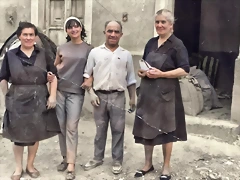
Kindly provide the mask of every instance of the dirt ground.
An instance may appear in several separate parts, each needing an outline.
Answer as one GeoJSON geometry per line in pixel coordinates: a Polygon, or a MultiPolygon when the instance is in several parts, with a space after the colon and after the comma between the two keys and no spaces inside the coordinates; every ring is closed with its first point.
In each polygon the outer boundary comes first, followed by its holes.
{"type": "MultiPolygon", "coordinates": [[[[186,179],[190,180],[207,179],[230,180],[240,180],[240,147],[220,142],[210,138],[200,137],[189,134],[187,142],[179,142],[174,144],[174,148],[172,156],[172,163],[173,179],[178,180],[182,180],[186,179]]],[[[144,158],[143,147],[134,143],[133,137],[131,133],[133,127],[126,126],[125,141],[125,157],[124,155],[123,173],[117,176],[113,175],[111,172],[111,135],[109,131],[105,156],[104,164],[101,166],[89,171],[84,171],[82,167],[93,155],[93,143],[95,132],[95,125],[92,119],[88,118],[82,118],[79,124],[79,136],[78,155],[76,167],[77,180],[134,180],[133,176],[136,170],[142,167],[144,162],[144,158]]],[[[61,160],[57,137],[55,137],[41,142],[40,145],[35,163],[36,168],[41,172],[41,176],[38,180],[64,180],[64,173],[60,173],[56,171],[56,167],[61,160]]],[[[0,180],[8,180],[14,170],[14,165],[12,149],[12,143],[8,140],[2,139],[0,135],[0,180]]],[[[160,170],[162,163],[162,154],[161,147],[159,146],[155,148],[154,155],[154,164],[156,171],[147,175],[139,180],[157,180],[160,174],[160,170]]],[[[23,180],[27,180],[31,179],[28,175],[24,174],[23,180]]],[[[26,163],[26,151],[25,149],[24,160],[24,167],[26,163]]]]}

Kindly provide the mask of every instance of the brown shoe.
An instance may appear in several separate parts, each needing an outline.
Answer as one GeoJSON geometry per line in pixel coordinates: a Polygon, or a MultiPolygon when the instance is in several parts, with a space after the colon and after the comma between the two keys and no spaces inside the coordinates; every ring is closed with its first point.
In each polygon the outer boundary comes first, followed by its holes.
{"type": "Polygon", "coordinates": [[[95,160],[91,160],[83,167],[85,171],[91,170],[92,169],[103,164],[103,161],[101,160],[99,161],[95,160]]]}
{"type": "Polygon", "coordinates": [[[26,167],[26,173],[32,178],[38,178],[40,176],[40,172],[36,169],[35,168],[36,172],[30,172],[26,167]]]}
{"type": "MultiPolygon", "coordinates": [[[[14,175],[11,176],[11,180],[20,180],[23,175],[24,171],[23,173],[23,169],[20,175],[14,175]]],[[[13,175],[14,173],[15,173],[14,171],[13,175]]]]}

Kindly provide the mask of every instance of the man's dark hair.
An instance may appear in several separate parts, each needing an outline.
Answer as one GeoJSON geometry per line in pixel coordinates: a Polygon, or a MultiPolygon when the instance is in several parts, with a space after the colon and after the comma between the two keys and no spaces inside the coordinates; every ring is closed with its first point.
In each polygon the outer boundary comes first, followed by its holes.
{"type": "Polygon", "coordinates": [[[114,21],[119,24],[121,32],[122,32],[123,27],[122,26],[121,22],[120,21],[112,20],[111,21],[107,21],[105,24],[105,30],[106,28],[110,22],[114,22],[114,21]]]}
{"type": "Polygon", "coordinates": [[[19,37],[21,34],[23,29],[28,28],[32,28],[34,31],[36,37],[38,35],[38,31],[35,25],[29,22],[20,22],[18,27],[16,31],[17,36],[19,37]]]}
{"type": "MultiPolygon", "coordinates": [[[[82,28],[81,35],[80,35],[82,40],[84,41],[86,37],[87,37],[85,28],[83,24],[78,21],[74,19],[69,19],[71,20],[68,20],[65,26],[65,30],[68,30],[66,29],[70,28],[76,24],[77,26],[82,28]]],[[[66,37],[67,41],[67,42],[71,41],[71,40],[70,36],[68,36],[66,37]]]]}

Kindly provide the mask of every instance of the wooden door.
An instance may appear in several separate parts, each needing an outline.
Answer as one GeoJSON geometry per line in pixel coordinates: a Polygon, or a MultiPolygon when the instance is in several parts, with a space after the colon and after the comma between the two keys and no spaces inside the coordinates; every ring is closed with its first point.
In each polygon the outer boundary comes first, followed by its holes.
{"type": "Polygon", "coordinates": [[[58,45],[62,44],[67,41],[66,40],[66,33],[63,26],[64,26],[65,19],[69,17],[70,16],[74,16],[78,18],[83,22],[84,18],[84,14],[85,0],[46,0],[45,8],[46,20],[46,26],[45,24],[46,30],[46,35],[53,41],[58,45]]]}

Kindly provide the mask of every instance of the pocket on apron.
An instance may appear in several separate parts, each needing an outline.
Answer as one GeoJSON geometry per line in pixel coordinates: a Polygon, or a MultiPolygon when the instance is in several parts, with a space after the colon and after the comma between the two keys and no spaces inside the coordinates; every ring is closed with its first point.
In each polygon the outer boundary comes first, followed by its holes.
{"type": "Polygon", "coordinates": [[[175,98],[175,86],[171,85],[168,85],[168,87],[162,88],[160,89],[158,95],[159,93],[160,101],[163,102],[172,102],[175,98]]]}
{"type": "Polygon", "coordinates": [[[161,91],[161,96],[160,96],[163,102],[169,102],[175,99],[175,88],[170,90],[165,91],[161,91]]]}

